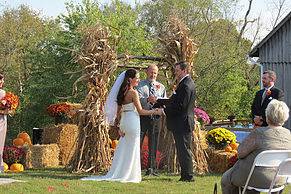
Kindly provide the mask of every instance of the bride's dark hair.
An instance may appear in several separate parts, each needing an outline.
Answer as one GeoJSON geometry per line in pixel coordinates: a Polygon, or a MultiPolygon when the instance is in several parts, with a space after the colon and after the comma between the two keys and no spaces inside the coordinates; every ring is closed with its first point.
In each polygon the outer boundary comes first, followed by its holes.
{"type": "Polygon", "coordinates": [[[125,73],[125,76],[123,81],[120,87],[117,97],[117,103],[118,105],[122,105],[123,102],[125,97],[126,92],[128,89],[130,85],[130,83],[129,78],[133,79],[135,78],[137,73],[138,73],[137,70],[130,68],[132,69],[128,69],[125,73]]]}

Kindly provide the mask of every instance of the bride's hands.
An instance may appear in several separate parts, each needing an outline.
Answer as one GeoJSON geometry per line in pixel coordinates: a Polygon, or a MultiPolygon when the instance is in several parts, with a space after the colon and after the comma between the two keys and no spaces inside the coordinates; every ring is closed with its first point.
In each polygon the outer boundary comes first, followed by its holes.
{"type": "Polygon", "coordinates": [[[156,108],[154,114],[155,115],[163,115],[164,113],[163,109],[161,108],[156,108]]]}
{"type": "Polygon", "coordinates": [[[125,135],[125,133],[119,129],[118,132],[118,134],[122,137],[126,136],[125,135]]]}

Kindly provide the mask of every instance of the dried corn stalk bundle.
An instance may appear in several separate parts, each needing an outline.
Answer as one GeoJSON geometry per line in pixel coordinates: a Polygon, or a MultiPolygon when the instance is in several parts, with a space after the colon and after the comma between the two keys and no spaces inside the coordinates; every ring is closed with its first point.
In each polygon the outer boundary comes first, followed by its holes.
{"type": "Polygon", "coordinates": [[[193,138],[192,145],[191,150],[192,148],[193,158],[192,156],[194,168],[196,173],[201,175],[202,174],[208,173],[208,163],[207,161],[205,152],[208,147],[205,136],[206,135],[206,131],[201,130],[199,122],[197,122],[197,124],[195,126],[195,131],[193,131],[193,138]]]}
{"type": "MultiPolygon", "coordinates": [[[[163,66],[165,76],[168,81],[167,85],[170,86],[167,88],[175,88],[175,84],[176,80],[172,78],[174,78],[174,67],[175,63],[182,61],[188,62],[190,66],[189,71],[194,75],[193,64],[194,58],[198,50],[197,44],[194,43],[193,39],[190,38],[189,34],[189,30],[185,24],[175,16],[170,16],[168,21],[163,29],[160,34],[159,38],[161,46],[159,50],[163,58],[162,66],[163,66]]],[[[207,172],[207,162],[205,158],[205,154],[203,149],[197,136],[194,135],[193,149],[192,150],[193,154],[194,168],[199,174],[207,172]]],[[[160,136],[159,141],[164,143],[160,145],[162,150],[168,150],[169,147],[174,149],[174,140],[169,131],[165,131],[164,135],[160,136]]],[[[173,156],[167,156],[167,163],[168,169],[172,172],[178,172],[178,166],[176,160],[176,152],[172,151],[173,156]]]]}
{"type": "Polygon", "coordinates": [[[170,16],[168,21],[160,34],[159,39],[161,46],[159,51],[163,57],[163,66],[168,70],[172,72],[173,76],[175,63],[182,61],[187,61],[190,65],[190,72],[193,68],[193,63],[195,55],[198,51],[197,44],[194,43],[194,40],[189,37],[189,30],[185,24],[181,20],[174,16],[170,16]]]}
{"type": "Polygon", "coordinates": [[[88,93],[83,103],[82,111],[79,116],[78,126],[79,128],[79,135],[77,141],[76,151],[72,159],[67,167],[71,170],[77,172],[84,171],[89,172],[87,171],[95,172],[108,169],[111,163],[111,153],[109,143],[108,126],[104,118],[104,105],[107,94],[107,89],[109,85],[109,77],[113,74],[117,67],[116,58],[116,54],[114,50],[110,45],[110,35],[108,30],[97,24],[96,26],[85,29],[83,42],[80,53],[76,58],[77,62],[81,64],[84,70],[82,76],[75,83],[86,80],[87,84],[88,93]]]}
{"type": "Polygon", "coordinates": [[[167,130],[165,126],[165,119],[163,116],[162,121],[162,125],[160,133],[159,131],[158,145],[158,149],[162,154],[161,162],[163,165],[164,170],[165,170],[170,173],[178,173],[179,165],[178,166],[178,161],[176,153],[176,150],[174,142],[172,133],[167,130]]]}

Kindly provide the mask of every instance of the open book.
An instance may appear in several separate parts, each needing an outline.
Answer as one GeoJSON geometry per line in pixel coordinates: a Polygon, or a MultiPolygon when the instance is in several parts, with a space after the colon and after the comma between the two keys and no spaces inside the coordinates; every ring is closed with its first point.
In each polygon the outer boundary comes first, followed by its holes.
{"type": "Polygon", "coordinates": [[[160,108],[164,106],[165,105],[166,106],[170,103],[170,99],[168,98],[158,98],[156,103],[154,104],[153,108],[160,108]]]}

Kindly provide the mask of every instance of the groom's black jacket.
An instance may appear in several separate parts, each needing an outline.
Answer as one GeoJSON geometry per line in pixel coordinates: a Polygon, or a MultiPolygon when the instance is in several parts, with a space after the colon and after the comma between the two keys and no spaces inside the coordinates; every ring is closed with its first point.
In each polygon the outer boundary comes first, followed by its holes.
{"type": "Polygon", "coordinates": [[[177,92],[171,96],[169,106],[168,104],[164,110],[164,111],[167,117],[166,116],[167,122],[167,128],[172,131],[175,132],[187,132],[185,133],[192,131],[194,128],[194,111],[195,101],[196,95],[194,81],[189,77],[191,76],[187,76],[180,82],[175,92],[177,92]]]}
{"type": "Polygon", "coordinates": [[[268,105],[272,99],[276,99],[282,101],[284,100],[284,92],[278,88],[274,87],[273,87],[269,90],[271,91],[270,94],[265,97],[263,103],[262,101],[262,97],[265,89],[262,89],[257,92],[253,101],[251,109],[252,117],[253,120],[255,116],[262,116],[263,120],[263,122],[262,126],[267,126],[266,117],[265,111],[268,105]]]}

